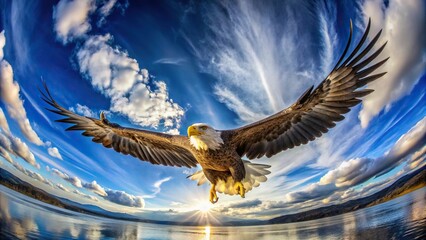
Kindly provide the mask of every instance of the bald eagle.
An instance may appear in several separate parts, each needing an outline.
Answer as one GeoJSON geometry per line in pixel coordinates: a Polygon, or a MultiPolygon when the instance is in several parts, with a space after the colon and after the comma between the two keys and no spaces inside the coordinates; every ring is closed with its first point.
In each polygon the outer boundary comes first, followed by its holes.
{"type": "Polygon", "coordinates": [[[269,165],[256,164],[249,161],[263,156],[270,157],[280,152],[312,141],[335,126],[335,123],[344,119],[343,114],[349,112],[350,108],[360,103],[360,98],[369,94],[374,90],[360,89],[367,84],[383,76],[386,72],[372,75],[374,71],[386,62],[388,58],[378,62],[372,63],[385,47],[385,43],[367,58],[367,55],[379,39],[381,31],[364,47],[370,27],[370,20],[364,34],[349,56],[345,58],[351,44],[352,34],[352,21],[350,25],[350,33],[348,41],[342,55],[331,72],[315,89],[311,88],[307,89],[293,105],[277,113],[259,121],[236,129],[228,130],[217,130],[207,124],[199,123],[189,126],[187,130],[187,136],[179,135],[172,135],[140,129],[127,128],[111,122],[101,112],[100,119],[82,116],[68,110],[58,104],[53,98],[45,84],[45,90],[42,94],[42,99],[54,108],[49,110],[66,118],[56,121],[74,124],[66,130],[79,130],[83,131],[82,135],[91,137],[93,142],[100,143],[105,147],[110,148],[125,155],[129,154],[143,161],[167,166],[186,167],[195,167],[199,164],[203,169],[188,177],[200,185],[209,180],[211,186],[209,199],[213,204],[218,201],[217,192],[244,197],[246,193],[267,179],[269,165]],[[244,156],[248,159],[243,161],[244,156]]]}

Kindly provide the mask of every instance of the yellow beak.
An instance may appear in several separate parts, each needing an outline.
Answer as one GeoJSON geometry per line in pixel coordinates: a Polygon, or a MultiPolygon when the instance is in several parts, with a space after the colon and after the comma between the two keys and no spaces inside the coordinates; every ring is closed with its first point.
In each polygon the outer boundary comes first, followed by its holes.
{"type": "Polygon", "coordinates": [[[190,126],[190,128],[189,126],[187,130],[188,136],[188,137],[192,136],[196,136],[200,135],[200,133],[195,126],[190,126]]]}

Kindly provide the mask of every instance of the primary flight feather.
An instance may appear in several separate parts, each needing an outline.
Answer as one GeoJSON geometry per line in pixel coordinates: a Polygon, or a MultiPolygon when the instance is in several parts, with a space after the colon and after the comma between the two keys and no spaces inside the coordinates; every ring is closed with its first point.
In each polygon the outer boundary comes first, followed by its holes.
{"type": "Polygon", "coordinates": [[[335,126],[335,123],[344,119],[343,114],[349,112],[350,108],[360,103],[360,98],[369,94],[374,90],[360,89],[368,83],[382,77],[385,73],[371,74],[378,68],[386,62],[388,58],[377,62],[373,62],[385,47],[386,42],[372,54],[367,56],[380,37],[381,31],[367,44],[365,44],[370,28],[370,20],[364,34],[359,42],[349,55],[345,57],[351,45],[352,33],[352,22],[350,26],[350,33],[348,42],[340,58],[331,72],[315,89],[310,88],[290,107],[257,122],[232,130],[216,130],[206,124],[200,123],[191,125],[187,131],[187,136],[177,135],[172,135],[139,129],[127,128],[108,121],[102,112],[99,119],[81,116],[62,107],[53,98],[46,85],[41,98],[54,108],[49,110],[65,117],[56,121],[74,124],[66,130],[81,130],[83,135],[92,137],[92,141],[99,143],[108,148],[112,148],[116,151],[155,164],[180,167],[196,167],[198,163],[203,169],[188,177],[197,181],[199,185],[209,181],[211,185],[209,200],[213,203],[218,201],[217,192],[233,195],[238,194],[242,197],[254,187],[267,180],[266,175],[270,173],[267,169],[270,165],[256,164],[242,159],[245,155],[249,160],[265,156],[270,157],[282,151],[314,140],[335,126]]]}

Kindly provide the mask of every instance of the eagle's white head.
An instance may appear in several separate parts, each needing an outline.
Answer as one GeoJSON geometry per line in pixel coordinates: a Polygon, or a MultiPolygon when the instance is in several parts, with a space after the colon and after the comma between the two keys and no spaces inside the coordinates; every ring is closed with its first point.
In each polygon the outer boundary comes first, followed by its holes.
{"type": "Polygon", "coordinates": [[[214,150],[219,149],[220,145],[224,143],[221,137],[221,132],[217,131],[208,125],[206,124],[201,123],[197,123],[190,126],[187,130],[191,145],[195,147],[198,150],[210,150],[208,149],[214,150]]]}

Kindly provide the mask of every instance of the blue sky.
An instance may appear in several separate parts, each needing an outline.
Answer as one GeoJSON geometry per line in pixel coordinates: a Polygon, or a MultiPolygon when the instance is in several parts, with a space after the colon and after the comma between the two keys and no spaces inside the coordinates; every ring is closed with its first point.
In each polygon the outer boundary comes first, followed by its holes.
{"type": "Polygon", "coordinates": [[[261,219],[304,210],[321,205],[334,204],[371,194],[390,184],[400,176],[424,165],[426,121],[425,99],[426,36],[424,32],[426,7],[423,1],[413,1],[408,4],[401,0],[340,2],[280,1],[252,2],[248,1],[205,3],[196,2],[94,0],[62,1],[1,1],[0,36],[0,161],[1,167],[53,194],[86,204],[98,205],[108,210],[133,213],[143,218],[158,219],[198,219],[207,214],[212,221],[231,219],[261,219]],[[292,104],[305,89],[322,81],[334,65],[343,49],[349,34],[349,20],[353,19],[355,40],[359,40],[369,16],[372,20],[372,34],[383,28],[381,42],[388,40],[388,45],[379,58],[391,57],[382,70],[388,72],[386,76],[366,87],[376,90],[364,99],[363,103],[345,115],[346,119],[315,142],[255,162],[272,165],[268,181],[246,195],[246,199],[221,195],[218,203],[212,206],[208,201],[208,185],[199,186],[185,177],[197,169],[155,166],[104,148],[75,132],[65,132],[66,125],[54,122],[57,117],[47,111],[38,91],[43,79],[58,102],[77,113],[96,117],[104,110],[109,119],[122,125],[184,135],[188,126],[196,122],[205,122],[217,129],[228,129],[258,120],[292,104]]]}

